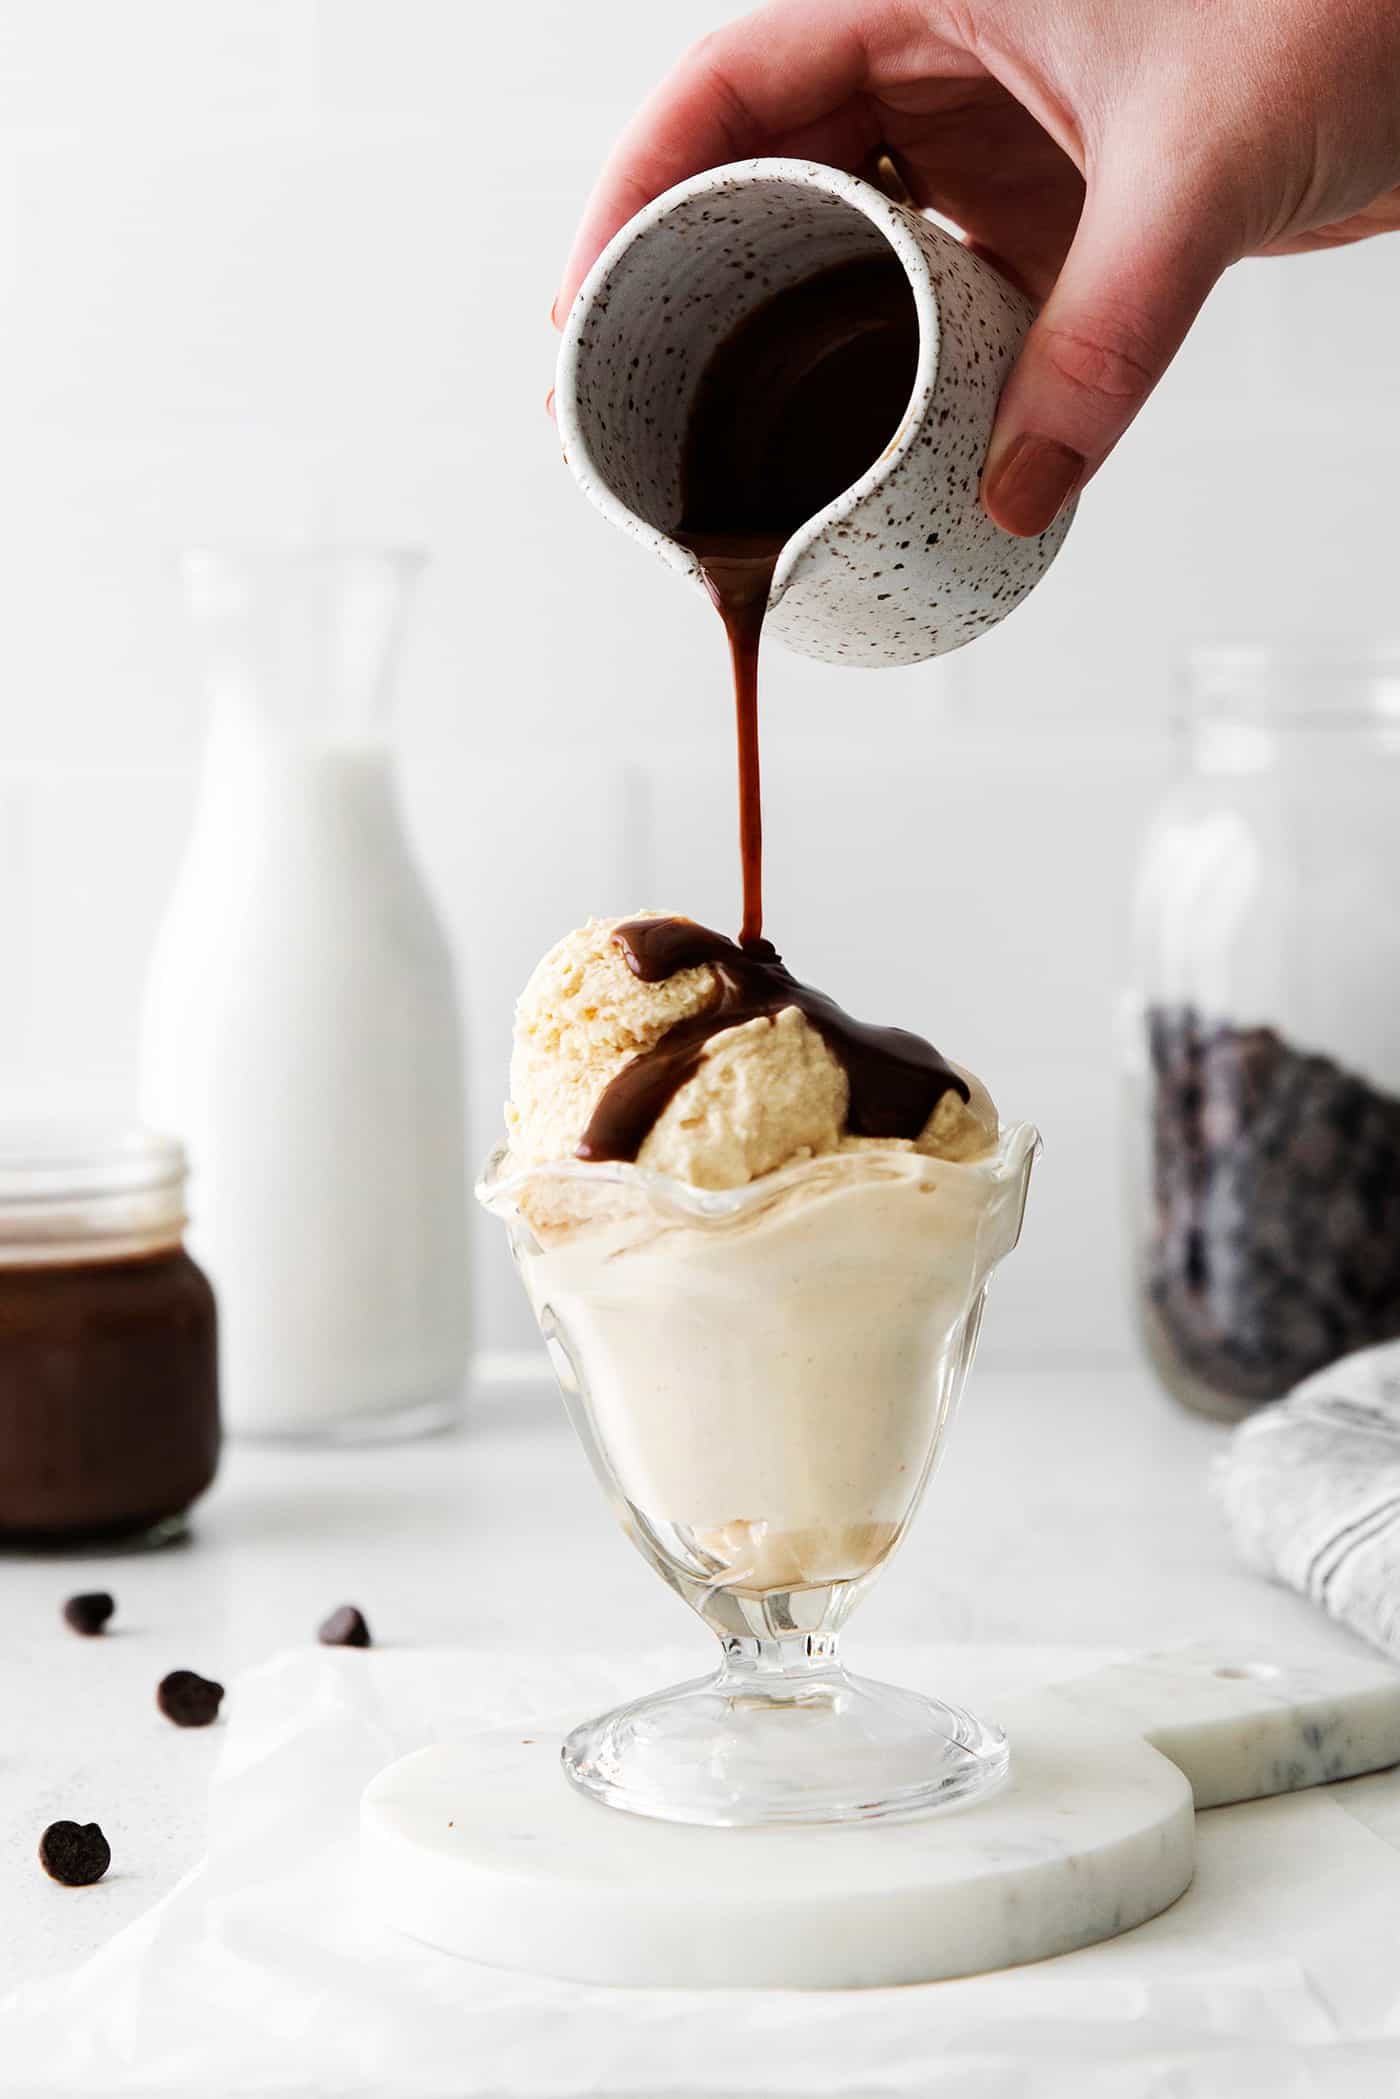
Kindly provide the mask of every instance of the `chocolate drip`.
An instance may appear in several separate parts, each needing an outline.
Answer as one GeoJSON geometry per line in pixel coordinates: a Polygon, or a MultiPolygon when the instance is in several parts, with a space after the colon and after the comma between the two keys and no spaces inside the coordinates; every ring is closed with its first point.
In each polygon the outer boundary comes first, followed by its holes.
{"type": "Polygon", "coordinates": [[[853,1135],[880,1138],[918,1138],[941,1098],[951,1089],[967,1102],[970,1088],[930,1044],[906,1030],[874,1026],[854,1020],[824,994],[794,979],[770,942],[761,939],[741,944],[684,918],[634,919],[619,926],[612,937],[632,972],[645,983],[663,982],[684,970],[708,963],[716,970],[720,995],[709,1010],[681,1021],[622,1069],[600,1098],[575,1155],[584,1161],[634,1160],[661,1113],[702,1062],[706,1044],[719,1033],[757,1018],[773,1019],[785,1007],[796,1007],[820,1034],[847,1074],[850,1091],[846,1128],[853,1135]]]}
{"type": "Polygon", "coordinates": [[[675,537],[696,554],[728,635],[734,674],[739,753],[740,833],[744,904],[740,941],[751,944],[762,933],[762,838],[757,706],[757,665],[762,624],[778,554],[794,532],[858,480],[888,446],[907,408],[917,367],[918,321],[908,281],[895,255],[885,252],[837,265],[779,292],[755,309],[718,347],[702,373],[689,417],[682,469],[682,520],[675,537]]]}
{"type": "Polygon", "coordinates": [[[734,684],[738,757],[739,819],[743,907],[740,940],[746,943],[762,938],[762,824],[760,750],[758,727],[758,657],[769,589],[782,542],[680,534],[700,560],[707,589],[723,620],[729,645],[734,684]]]}

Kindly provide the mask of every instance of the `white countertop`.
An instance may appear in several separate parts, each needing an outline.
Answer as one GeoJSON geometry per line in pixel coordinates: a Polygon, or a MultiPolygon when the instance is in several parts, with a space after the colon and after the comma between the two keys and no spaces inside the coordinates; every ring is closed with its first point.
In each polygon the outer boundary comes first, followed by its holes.
{"type": "MultiPolygon", "coordinates": [[[[512,1648],[538,1653],[662,1646],[686,1637],[687,1614],[617,1532],[552,1394],[540,1385],[484,1390],[461,1434],[393,1448],[311,1451],[233,1446],[187,1544],[151,1554],[4,1560],[5,1638],[0,1656],[0,1816],[6,1863],[0,1878],[0,1985],[72,1965],[162,1894],[200,1855],[204,1790],[223,1730],[177,1731],[154,1711],[154,1685],[168,1669],[184,1665],[231,1684],[239,1669],[308,1638],[331,1607],[350,1600],[365,1609],[378,1644],[512,1648]],[[113,1845],[113,1870],[98,1888],[67,1891],[48,1882],[33,1857],[39,1831],[58,1817],[100,1821],[113,1845]],[[88,1587],[110,1587],[119,1605],[110,1635],[83,1641],[60,1621],[64,1596],[88,1587]]],[[[980,1642],[1136,1650],[1204,1637],[1238,1646],[1239,1660],[1334,1653],[1355,1645],[1308,1605],[1237,1568],[1205,1482],[1225,1432],[1174,1411],[1142,1373],[976,1374],[944,1464],[904,1550],[846,1633],[846,1650],[858,1666],[862,1641],[980,1642]]],[[[698,1667],[713,1643],[693,1624],[698,1667]]]]}

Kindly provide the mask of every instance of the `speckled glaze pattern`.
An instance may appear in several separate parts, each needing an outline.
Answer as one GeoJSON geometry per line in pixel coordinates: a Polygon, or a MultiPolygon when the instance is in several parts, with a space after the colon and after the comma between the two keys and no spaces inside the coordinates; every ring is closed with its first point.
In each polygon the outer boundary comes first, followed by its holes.
{"type": "Polygon", "coordinates": [[[704,366],[717,343],[770,294],[836,263],[892,247],[906,270],[918,311],[920,348],[913,392],[900,428],[872,469],[789,540],[774,572],[767,629],[800,653],[825,661],[877,667],[916,662],[957,648],[999,622],[1037,583],[1064,539],[1072,509],[1035,540],[1017,540],[992,525],[979,503],[979,479],[1001,386],[1031,323],[1033,308],[1000,276],[942,230],[855,177],[812,162],[766,159],[714,169],[665,193],[620,231],[590,273],[567,320],[556,381],[556,414],[567,461],[584,492],[609,519],[703,587],[695,558],[671,537],[681,517],[681,459],[690,404],[704,366]]]}

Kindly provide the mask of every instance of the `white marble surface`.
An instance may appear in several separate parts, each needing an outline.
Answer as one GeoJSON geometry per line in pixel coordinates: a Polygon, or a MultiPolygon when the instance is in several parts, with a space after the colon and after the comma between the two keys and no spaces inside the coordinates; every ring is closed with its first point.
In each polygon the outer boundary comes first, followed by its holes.
{"type": "MultiPolygon", "coordinates": [[[[630,1651],[686,1639],[686,1615],[614,1531],[582,1459],[544,1391],[525,1387],[484,1392],[464,1436],[394,1451],[305,1453],[235,1450],[188,1547],[155,1557],[80,1561],[5,1561],[6,1635],[0,1659],[0,1820],[8,1859],[0,1883],[0,1981],[69,1966],[160,1895],[200,1853],[204,1789],[221,1733],[177,1733],[154,1713],[152,1689],[166,1668],[184,1665],[223,1677],[304,1636],[334,1603],[360,1602],[382,1643],[515,1647],[523,1653],[630,1651]],[[113,1873],[92,1891],[56,1889],[29,1863],[39,1828],[61,1815],[100,1819],[114,1844],[113,1873]],[[80,1642],[57,1618],[65,1593],[100,1583],[118,1595],[117,1630],[103,1642],[80,1642]]],[[[1252,1659],[1324,1660],[1360,1651],[1309,1607],[1234,1567],[1204,1477],[1222,1432],[1172,1413],[1142,1377],[1108,1372],[975,1377],[947,1459],[908,1546],[852,1624],[848,1645],[953,1641],[1137,1651],[1204,1636],[1252,1659]]],[[[1259,1814],[1280,1817],[1269,1851],[1278,1886],[1312,1885],[1336,1953],[1333,2016],[1339,2031],[1359,2031],[1400,1993],[1400,1961],[1378,1972],[1376,1940],[1353,1907],[1339,1862],[1367,1831],[1366,1888],[1383,1887],[1400,1834],[1400,1778],[1362,1780],[1289,1820],[1290,1803],[1213,1815],[1218,1853],[1259,1814]]],[[[1276,1957],[1273,1907],[1207,1870],[1208,1918],[1192,1890],[1196,1926],[1276,1957]]],[[[708,1634],[694,1628],[696,1662],[707,1654],[708,1634]]],[[[1393,1900],[1400,1907],[1400,1858],[1394,1859],[1393,1900]]]]}
{"type": "Polygon", "coordinates": [[[1036,1658],[1049,1687],[1005,1699],[1028,1660],[1025,1650],[906,1650],[904,1681],[967,1693],[965,1671],[984,1671],[999,1690],[976,1706],[1004,1723],[1013,1749],[1009,1781],[944,1815],[843,1827],[700,1829],[617,1815],[560,1784],[558,1745],[574,1714],[445,1739],[386,1766],[365,1790],[360,1817],[361,1893],[371,1913],[394,1929],[477,1963],[602,1985],[823,1990],[919,1984],[1037,1962],[1130,1931],[1176,1902],[1195,1875],[1195,1807],[1251,1800],[1400,1764],[1400,1669],[1347,1656],[1290,1669],[1203,1644],[1053,1682],[1046,1654],[1036,1658]]]}
{"type": "Polygon", "coordinates": [[[1097,1942],[1163,1911],[1189,1886],[1195,1862],[1190,1788],[1178,1770],[1140,1741],[1105,1735],[1086,1715],[1033,1703],[1020,1712],[1010,1777],[994,1794],[934,1818],[825,1828],[703,1829],[622,1816],[567,1789],[559,1779],[556,1732],[507,1728],[423,1750],[389,1767],[365,1791],[361,1828],[361,1886],[372,1911],[393,1929],[477,1963],[593,1984],[653,1988],[852,1990],[921,1983],[993,1971],[1097,1942]]]}

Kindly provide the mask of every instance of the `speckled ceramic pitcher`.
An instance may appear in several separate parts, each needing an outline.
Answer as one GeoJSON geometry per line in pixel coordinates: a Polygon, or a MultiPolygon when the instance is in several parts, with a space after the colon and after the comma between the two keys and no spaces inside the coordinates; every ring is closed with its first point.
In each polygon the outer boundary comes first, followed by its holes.
{"type": "Polygon", "coordinates": [[[696,557],[671,536],[680,519],[682,454],[689,410],[701,373],[714,347],[769,295],[833,265],[892,248],[907,274],[919,317],[919,354],[913,393],[895,437],[865,474],[787,540],[775,569],[766,627],[798,652],[826,661],[874,666],[912,663],[957,648],[994,625],[1024,598],[1054,558],[1069,524],[1068,509],[1038,539],[1018,540],[991,524],[979,502],[979,480],[1002,384],[1028,330],[1033,310],[997,273],[933,224],[854,176],[807,161],[759,158],[715,169],[671,189],[622,228],[588,275],[569,316],[559,357],[555,412],[568,463],[583,490],[605,515],[703,588],[696,557]]]}

